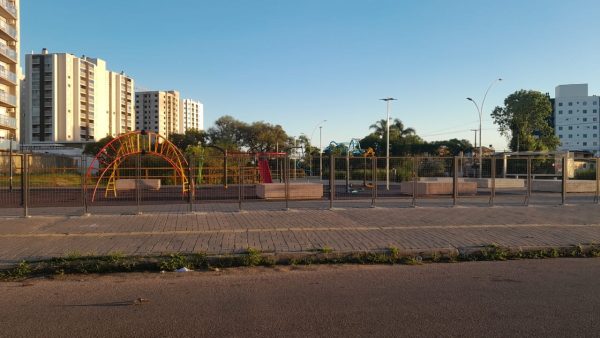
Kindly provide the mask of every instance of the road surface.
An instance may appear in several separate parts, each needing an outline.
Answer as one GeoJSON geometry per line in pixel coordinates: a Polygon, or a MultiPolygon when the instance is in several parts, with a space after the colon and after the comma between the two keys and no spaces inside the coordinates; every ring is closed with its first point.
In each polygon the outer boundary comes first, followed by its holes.
{"type": "Polygon", "coordinates": [[[136,337],[275,336],[296,337],[319,336],[327,337],[406,336],[483,336],[498,337],[521,336],[582,336],[597,337],[600,329],[600,259],[554,259],[501,262],[486,262],[408,266],[324,266],[236,269],[213,272],[87,276],[74,276],[52,280],[32,280],[21,283],[0,283],[0,337],[136,337]]]}

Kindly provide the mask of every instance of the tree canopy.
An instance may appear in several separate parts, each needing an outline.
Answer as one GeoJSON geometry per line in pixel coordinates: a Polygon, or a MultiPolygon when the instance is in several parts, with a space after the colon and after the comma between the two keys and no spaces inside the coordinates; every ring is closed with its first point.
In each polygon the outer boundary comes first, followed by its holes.
{"type": "Polygon", "coordinates": [[[549,122],[551,118],[552,110],[551,102],[547,96],[541,92],[529,90],[519,90],[507,97],[504,101],[504,107],[496,107],[491,115],[494,121],[499,127],[500,133],[509,139],[509,146],[514,151],[544,151],[555,150],[560,143],[552,127],[549,122]]]}

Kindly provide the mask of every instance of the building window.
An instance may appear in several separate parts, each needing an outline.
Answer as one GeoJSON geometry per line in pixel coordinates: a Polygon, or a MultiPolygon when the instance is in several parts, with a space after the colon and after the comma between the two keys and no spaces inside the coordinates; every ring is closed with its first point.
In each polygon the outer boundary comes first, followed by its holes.
{"type": "Polygon", "coordinates": [[[599,129],[598,128],[598,126],[594,125],[593,128],[595,130],[599,129]]]}
{"type": "Polygon", "coordinates": [[[587,134],[583,134],[583,138],[587,138],[587,134]]]}
{"type": "Polygon", "coordinates": [[[584,101],[582,102],[583,106],[587,106],[587,101],[584,101]]]}
{"type": "Polygon", "coordinates": [[[568,106],[572,106],[573,104],[574,103],[570,102],[569,101],[568,106]]]}
{"type": "Polygon", "coordinates": [[[559,134],[559,139],[562,139],[563,137],[563,135],[561,134],[559,134]]]}
{"type": "Polygon", "coordinates": [[[583,146],[587,146],[587,142],[583,142],[583,146]]]}
{"type": "Polygon", "coordinates": [[[585,108],[583,111],[583,114],[587,114],[587,110],[585,108]]]}
{"type": "Polygon", "coordinates": [[[563,106],[563,104],[564,103],[560,102],[559,101],[558,106],[563,106]]]}
{"type": "Polygon", "coordinates": [[[587,118],[583,118],[583,122],[587,122],[587,118]]]}
{"type": "Polygon", "coordinates": [[[570,126],[569,125],[568,130],[572,130],[572,128],[574,127],[570,126]]]}
{"type": "Polygon", "coordinates": [[[561,110],[559,110],[559,115],[562,115],[563,113],[563,111],[561,110]]]}
{"type": "Polygon", "coordinates": [[[559,130],[561,130],[562,132],[563,128],[562,125],[561,127],[560,125],[559,130]]]}
{"type": "Polygon", "coordinates": [[[570,110],[569,109],[568,114],[572,114],[572,112],[574,111],[570,110]]]}
{"type": "Polygon", "coordinates": [[[568,137],[570,139],[572,139],[572,134],[569,134],[568,137]]]}

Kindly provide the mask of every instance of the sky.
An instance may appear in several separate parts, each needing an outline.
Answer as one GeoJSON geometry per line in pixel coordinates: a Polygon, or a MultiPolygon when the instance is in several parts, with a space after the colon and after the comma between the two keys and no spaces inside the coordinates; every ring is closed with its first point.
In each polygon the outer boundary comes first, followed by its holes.
{"type": "Polygon", "coordinates": [[[224,114],[247,122],[262,121],[282,125],[290,136],[306,135],[319,146],[319,126],[322,120],[322,143],[325,147],[330,141],[345,142],[368,135],[370,125],[386,116],[386,104],[379,98],[394,97],[390,115],[401,120],[428,141],[456,138],[474,141],[473,129],[478,128],[479,119],[475,106],[465,98],[470,96],[480,104],[488,86],[496,78],[504,78],[490,90],[483,108],[482,144],[504,151],[508,140],[499,134],[490,116],[491,111],[513,92],[522,89],[553,93],[558,84],[589,83],[590,94],[600,95],[600,26],[598,19],[600,0],[562,0],[447,0],[406,1],[402,0],[219,0],[126,0],[83,1],[79,0],[21,0],[21,55],[48,48],[50,52],[63,52],[105,59],[112,71],[123,71],[134,78],[137,88],[144,90],[179,90],[184,98],[200,100],[204,104],[206,128],[224,114]]]}

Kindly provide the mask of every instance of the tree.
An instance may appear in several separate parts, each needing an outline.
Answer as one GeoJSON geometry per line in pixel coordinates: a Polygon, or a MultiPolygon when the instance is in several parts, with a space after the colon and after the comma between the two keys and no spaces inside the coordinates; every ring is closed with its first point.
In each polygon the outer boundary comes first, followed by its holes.
{"type": "Polygon", "coordinates": [[[248,125],[243,125],[240,130],[241,142],[250,152],[273,152],[277,150],[277,146],[279,145],[279,149],[282,150],[288,137],[281,125],[274,125],[262,121],[258,121],[248,125]]]}
{"type": "MultiPolygon", "coordinates": [[[[390,142],[402,140],[406,140],[410,135],[416,135],[416,131],[412,128],[405,128],[403,122],[398,119],[394,119],[393,123],[389,126],[390,138],[390,142]]],[[[385,119],[382,119],[368,127],[375,131],[372,133],[381,138],[385,143],[386,135],[387,123],[385,119]]]]}
{"type": "Polygon", "coordinates": [[[496,107],[491,115],[494,120],[494,123],[498,125],[500,133],[509,139],[510,148],[514,151],[518,150],[527,151],[542,151],[555,150],[560,142],[556,136],[554,130],[548,122],[551,118],[552,110],[551,103],[547,96],[538,91],[526,90],[520,90],[508,96],[504,101],[504,107],[496,107]]]}
{"type": "Polygon", "coordinates": [[[114,139],[112,136],[108,136],[101,139],[96,142],[87,143],[83,151],[84,154],[93,155],[93,156],[97,155],[100,151],[105,146],[114,139]]]}
{"type": "MultiPolygon", "coordinates": [[[[416,131],[412,128],[404,128],[404,125],[401,120],[397,119],[394,119],[393,124],[391,130],[393,129],[397,134],[398,135],[398,139],[401,140],[405,139],[410,136],[415,135],[416,135],[416,131]]],[[[390,136],[392,136],[392,131],[390,131],[390,136]]]]}
{"type": "Polygon", "coordinates": [[[208,136],[206,132],[200,130],[194,129],[187,129],[184,134],[173,133],[169,135],[169,140],[182,151],[185,152],[188,147],[193,146],[198,146],[198,144],[205,145],[208,136]]]}
{"type": "Polygon", "coordinates": [[[225,115],[216,120],[214,126],[208,129],[207,134],[211,144],[225,149],[234,150],[239,150],[243,144],[242,129],[247,126],[247,124],[228,115],[225,115]]]}

